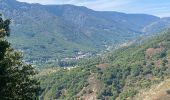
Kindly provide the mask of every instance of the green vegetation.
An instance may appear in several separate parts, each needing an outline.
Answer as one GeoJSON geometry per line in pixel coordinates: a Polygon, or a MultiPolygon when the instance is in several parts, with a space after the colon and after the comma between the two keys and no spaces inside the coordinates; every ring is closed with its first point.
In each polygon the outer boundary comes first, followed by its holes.
{"type": "Polygon", "coordinates": [[[0,0],[0,10],[4,15],[5,17],[12,18],[13,23],[11,25],[12,35],[11,39],[9,36],[10,43],[11,41],[13,47],[24,52],[24,58],[26,62],[32,63],[41,67],[48,65],[57,65],[59,60],[63,58],[68,58],[77,56],[78,52],[89,53],[95,53],[105,49],[110,46],[114,46],[123,43],[127,41],[136,39],[139,36],[149,32],[149,35],[154,32],[158,32],[163,29],[169,27],[170,19],[166,18],[160,18],[155,16],[142,14],[128,14],[116,12],[107,12],[94,11],[85,7],[81,7],[72,5],[45,5],[22,3],[15,0],[0,0]]]}
{"type": "Polygon", "coordinates": [[[0,99],[3,100],[37,100],[38,98],[40,86],[38,81],[35,79],[34,75],[36,75],[36,72],[34,68],[30,65],[25,64],[22,60],[22,55],[21,53],[16,51],[12,48],[11,48],[10,44],[7,40],[6,38],[10,35],[10,30],[9,28],[10,20],[3,20],[0,14],[0,99]]]}
{"type": "Polygon", "coordinates": [[[69,99],[73,98],[72,99],[76,98],[75,94],[78,94],[79,91],[88,85],[87,80],[89,74],[90,76],[90,73],[82,68],[76,68],[69,71],[65,70],[60,69],[62,70],[55,72],[57,73],[53,73],[48,76],[41,76],[41,81],[42,79],[41,85],[44,90],[41,97],[39,98],[43,98],[47,100],[48,99],[55,99],[53,98],[60,99],[69,99]]]}
{"type": "MultiPolygon", "coordinates": [[[[140,41],[134,44],[115,50],[104,55],[86,59],[81,59],[77,61],[73,61],[68,58],[76,57],[80,54],[89,53],[93,54],[109,47],[110,46],[114,46],[136,38],[147,33],[159,32],[160,30],[168,28],[170,20],[169,18],[160,18],[155,16],[142,14],[127,14],[116,12],[98,12],[87,8],[70,5],[45,5],[21,3],[15,0],[0,0],[0,10],[4,15],[12,18],[13,24],[10,25],[13,33],[9,39],[9,28],[10,20],[3,20],[0,16],[0,99],[7,100],[14,99],[25,100],[31,100],[38,99],[39,88],[40,90],[39,83],[41,87],[39,99],[50,100],[56,99],[63,100],[72,100],[93,97],[100,99],[116,100],[117,98],[121,100],[132,99],[141,89],[150,88],[151,85],[158,83],[169,77],[170,73],[170,32],[165,33],[144,42],[140,41]],[[41,67],[45,65],[54,66],[50,69],[40,69],[40,73],[35,77],[36,73],[35,69],[31,65],[25,64],[23,60],[29,63],[40,65],[41,67]],[[22,59],[22,54],[14,50],[11,46],[22,51],[26,54],[22,59]],[[67,68],[53,68],[57,65],[64,67],[67,66],[67,68]],[[40,83],[34,78],[38,78],[41,82],[40,83]],[[13,43],[10,45],[7,39],[13,43]],[[62,59],[67,57],[69,60],[62,59]]],[[[169,95],[169,90],[166,91],[169,95]]]]}
{"type": "Polygon", "coordinates": [[[103,86],[97,94],[96,93],[98,99],[103,99],[108,98],[113,100],[117,98],[124,100],[128,98],[133,98],[141,89],[148,88],[152,85],[160,82],[170,76],[169,70],[169,55],[170,45],[169,47],[170,42],[169,37],[170,39],[170,32],[166,32],[149,40],[145,41],[141,44],[141,43],[132,44],[131,46],[127,47],[123,47],[107,54],[99,57],[89,59],[85,59],[77,63],[75,68],[69,70],[67,69],[58,69],[58,71],[52,74],[41,76],[40,78],[43,84],[42,85],[45,91],[42,95],[42,97],[49,98],[68,99],[83,98],[83,96],[88,96],[84,94],[93,94],[94,96],[94,91],[88,92],[84,91],[82,95],[79,95],[83,88],[85,88],[89,86],[88,80],[92,74],[96,74],[98,78],[103,86]],[[49,88],[47,84],[49,84],[50,80],[54,80],[49,88]],[[103,64],[103,68],[96,66],[100,64],[101,67],[103,64]],[[75,84],[72,86],[73,82],[75,84]]]}

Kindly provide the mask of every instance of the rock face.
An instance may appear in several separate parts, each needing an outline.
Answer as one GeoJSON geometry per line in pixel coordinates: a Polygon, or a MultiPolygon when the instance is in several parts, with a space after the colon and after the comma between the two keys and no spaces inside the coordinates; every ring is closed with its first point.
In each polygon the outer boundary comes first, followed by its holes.
{"type": "Polygon", "coordinates": [[[145,55],[146,53],[147,58],[149,58],[153,56],[154,54],[162,52],[164,49],[165,48],[160,48],[162,47],[158,48],[149,48],[147,49],[145,55]]]}

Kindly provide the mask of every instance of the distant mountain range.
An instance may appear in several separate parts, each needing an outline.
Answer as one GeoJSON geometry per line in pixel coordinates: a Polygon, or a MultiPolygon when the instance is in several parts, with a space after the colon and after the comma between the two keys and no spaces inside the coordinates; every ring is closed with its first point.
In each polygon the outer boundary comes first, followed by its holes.
{"type": "Polygon", "coordinates": [[[34,61],[51,63],[51,62],[55,62],[58,58],[70,57],[74,56],[80,52],[86,53],[89,52],[97,52],[104,49],[108,46],[118,44],[130,40],[135,39],[141,35],[148,34],[150,35],[154,33],[158,32],[167,28],[170,26],[170,18],[160,18],[155,16],[143,14],[127,14],[118,12],[104,11],[95,11],[82,6],[66,5],[48,5],[32,4],[24,3],[13,0],[0,0],[0,12],[7,18],[11,18],[12,22],[11,28],[12,32],[10,40],[15,48],[22,50],[26,53],[26,60],[30,62],[34,61]]]}

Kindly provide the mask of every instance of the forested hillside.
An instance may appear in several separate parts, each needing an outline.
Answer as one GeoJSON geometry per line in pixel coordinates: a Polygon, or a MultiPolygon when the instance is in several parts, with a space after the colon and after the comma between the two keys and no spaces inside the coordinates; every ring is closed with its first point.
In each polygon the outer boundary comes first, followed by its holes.
{"type": "MultiPolygon", "coordinates": [[[[61,69],[63,68],[54,68],[51,70],[44,70],[39,76],[42,81],[41,85],[43,89],[42,92],[41,99],[64,99],[68,100],[79,99],[83,99],[87,100],[92,99],[106,99],[113,100],[117,99],[123,100],[128,99],[132,100],[135,96],[142,89],[149,89],[152,85],[157,84],[169,78],[170,76],[170,31],[166,32],[163,32],[159,35],[147,40],[133,44],[130,46],[125,46],[121,48],[102,56],[81,61],[78,62],[76,66],[69,68],[61,69]]],[[[168,86],[166,92],[169,96],[169,88],[168,86]]]]}
{"type": "Polygon", "coordinates": [[[117,12],[99,11],[95,11],[82,6],[66,5],[49,5],[31,4],[19,2],[15,0],[0,0],[0,12],[6,17],[12,19],[12,26],[11,24],[12,35],[11,33],[12,38],[9,38],[12,44],[16,49],[20,50],[25,53],[25,58],[26,62],[33,63],[37,65],[50,64],[57,65],[58,61],[67,58],[75,58],[81,56],[93,55],[93,54],[105,49],[111,46],[114,46],[125,42],[129,40],[135,40],[138,36],[143,35],[149,32],[147,35],[152,35],[151,33],[159,31],[168,27],[169,23],[169,18],[162,19],[155,16],[143,14],[128,14],[117,12]],[[157,27],[161,25],[161,28],[157,27]],[[166,24],[164,20],[165,20],[166,19],[166,24]]]}

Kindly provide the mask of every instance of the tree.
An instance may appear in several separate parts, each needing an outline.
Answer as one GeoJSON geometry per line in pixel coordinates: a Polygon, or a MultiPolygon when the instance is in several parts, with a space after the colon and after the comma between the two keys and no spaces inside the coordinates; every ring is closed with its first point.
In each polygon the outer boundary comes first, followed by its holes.
{"type": "Polygon", "coordinates": [[[34,100],[38,99],[38,95],[39,91],[40,88],[39,83],[35,78],[34,76],[37,74],[33,66],[27,64],[22,61],[22,55],[21,53],[16,51],[11,47],[9,41],[8,43],[7,38],[10,34],[10,30],[9,26],[10,24],[10,20],[5,20],[0,16],[0,99],[3,100],[34,100]]]}

